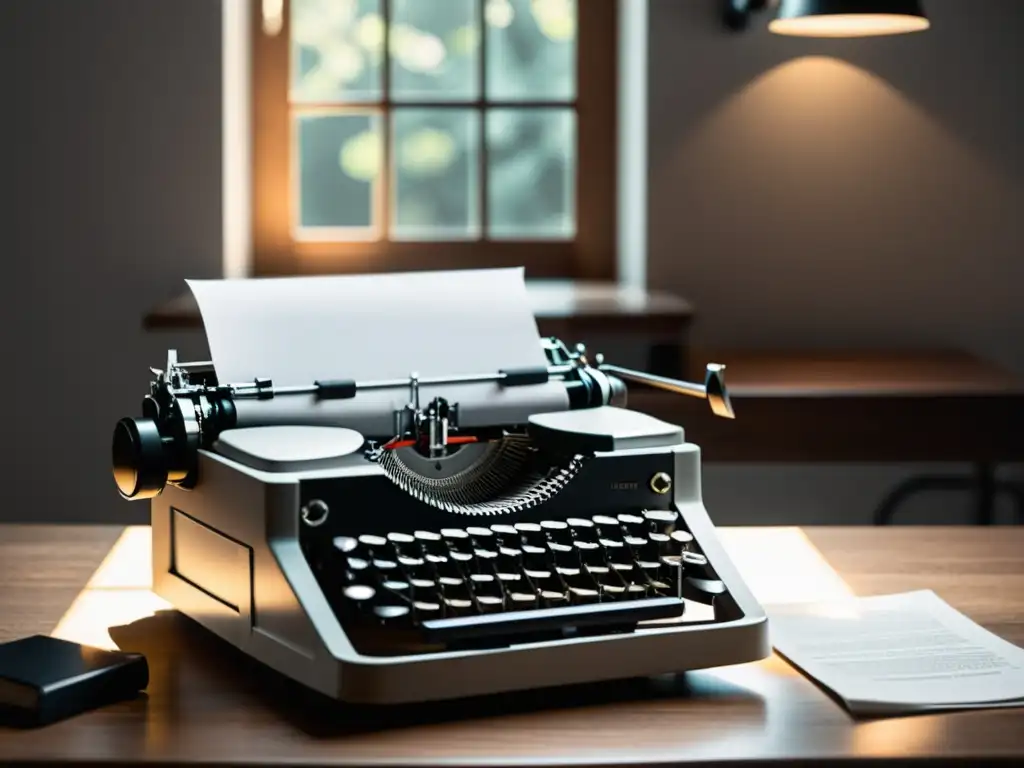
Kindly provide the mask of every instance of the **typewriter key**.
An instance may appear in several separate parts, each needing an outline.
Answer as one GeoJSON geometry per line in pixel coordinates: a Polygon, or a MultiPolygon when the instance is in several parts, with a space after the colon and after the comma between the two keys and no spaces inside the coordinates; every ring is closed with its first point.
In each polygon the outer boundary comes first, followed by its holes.
{"type": "Polygon", "coordinates": [[[591,520],[580,518],[569,518],[567,522],[573,535],[573,539],[577,541],[596,541],[596,528],[594,524],[591,520]]]}
{"type": "Polygon", "coordinates": [[[498,557],[498,553],[494,551],[485,549],[474,549],[473,554],[474,556],[470,566],[472,573],[481,574],[494,575],[496,562],[498,557]]]}
{"type": "Polygon", "coordinates": [[[495,562],[494,567],[499,579],[504,583],[509,584],[517,582],[521,579],[522,563],[522,552],[517,549],[510,549],[502,547],[498,552],[498,557],[495,562]]]}
{"type": "Polygon", "coordinates": [[[419,544],[423,555],[445,556],[448,551],[440,534],[430,531],[419,530],[414,532],[414,538],[419,544]]]}
{"type": "Polygon", "coordinates": [[[518,531],[522,538],[523,543],[533,546],[544,546],[546,539],[543,528],[539,524],[535,523],[523,522],[525,523],[516,523],[514,527],[518,531]]]}
{"type": "Polygon", "coordinates": [[[641,537],[646,535],[647,531],[647,525],[645,519],[641,516],[629,514],[621,514],[617,516],[618,521],[628,536],[641,537]]]}
{"type": "Polygon", "coordinates": [[[410,599],[411,589],[409,582],[397,580],[386,580],[381,583],[381,588],[389,593],[393,596],[405,600],[410,599]]]}
{"type": "Polygon", "coordinates": [[[500,583],[493,575],[483,574],[473,574],[470,583],[478,610],[482,613],[494,613],[502,610],[505,602],[500,583]]]}
{"type": "Polygon", "coordinates": [[[364,605],[370,601],[375,597],[376,592],[372,587],[365,585],[350,585],[343,590],[344,596],[349,600],[358,605],[364,605]]]}
{"type": "Polygon", "coordinates": [[[401,569],[407,572],[413,572],[423,567],[425,563],[424,559],[415,557],[410,557],[403,555],[399,555],[397,558],[397,563],[401,569]]]}
{"type": "Polygon", "coordinates": [[[495,524],[490,527],[497,539],[497,544],[498,548],[510,548],[517,549],[522,545],[520,534],[514,526],[502,524],[495,524]]]}
{"type": "Polygon", "coordinates": [[[667,535],[659,533],[650,533],[648,536],[648,545],[644,550],[644,560],[657,561],[662,557],[675,554],[676,548],[673,546],[671,537],[667,535]]]}
{"type": "Polygon", "coordinates": [[[603,550],[598,543],[582,541],[578,541],[573,544],[579,554],[581,564],[592,571],[597,568],[601,572],[607,572],[608,568],[605,562],[603,550]]]}
{"type": "Polygon", "coordinates": [[[673,531],[670,535],[673,542],[681,547],[684,551],[689,550],[694,539],[694,537],[689,532],[679,529],[673,531]]]}
{"type": "Polygon", "coordinates": [[[415,557],[420,555],[414,536],[403,532],[389,532],[386,537],[396,557],[404,556],[415,557]]]}
{"type": "Polygon", "coordinates": [[[437,582],[429,579],[411,578],[408,582],[411,588],[411,595],[414,600],[420,600],[424,599],[429,600],[433,599],[437,596],[439,588],[437,582]]]}
{"type": "Polygon", "coordinates": [[[333,546],[336,552],[347,554],[353,553],[358,548],[358,541],[354,538],[346,536],[338,536],[333,539],[333,546]]]}
{"type": "Polygon", "coordinates": [[[405,624],[411,612],[410,606],[404,605],[378,605],[373,608],[373,613],[379,623],[385,626],[400,626],[405,624]]]}
{"type": "Polygon", "coordinates": [[[682,563],[687,575],[694,576],[701,579],[715,580],[719,578],[705,556],[701,554],[689,551],[686,551],[681,554],[682,563]]]}
{"type": "Polygon", "coordinates": [[[603,515],[596,515],[591,518],[597,529],[598,537],[613,539],[622,535],[621,528],[619,522],[616,518],[603,515]]]}
{"type": "Polygon", "coordinates": [[[538,595],[524,592],[511,591],[507,593],[507,609],[510,611],[529,610],[535,608],[538,602],[538,595]]]}
{"type": "Polygon", "coordinates": [[[345,560],[344,578],[345,582],[352,585],[370,585],[373,580],[373,571],[371,567],[370,562],[361,558],[350,557],[345,560]]]}
{"type": "Polygon", "coordinates": [[[449,553],[458,552],[466,554],[470,553],[471,543],[469,535],[465,530],[445,528],[441,530],[441,534],[447,546],[449,553]]]}
{"type": "Polygon", "coordinates": [[[391,551],[386,538],[374,535],[366,534],[358,536],[358,541],[362,549],[369,554],[371,559],[376,558],[386,558],[390,555],[391,551]]]}
{"type": "Polygon", "coordinates": [[[549,541],[565,545],[571,544],[572,535],[567,522],[556,520],[545,520],[540,523],[541,528],[549,541]]]}
{"type": "Polygon", "coordinates": [[[658,533],[666,535],[670,533],[674,530],[678,514],[672,510],[645,510],[643,515],[648,525],[648,531],[654,533],[658,533]]]}
{"type": "Polygon", "coordinates": [[[492,550],[496,548],[495,539],[495,534],[490,528],[478,527],[470,527],[465,530],[470,538],[472,545],[475,549],[492,550]]]}

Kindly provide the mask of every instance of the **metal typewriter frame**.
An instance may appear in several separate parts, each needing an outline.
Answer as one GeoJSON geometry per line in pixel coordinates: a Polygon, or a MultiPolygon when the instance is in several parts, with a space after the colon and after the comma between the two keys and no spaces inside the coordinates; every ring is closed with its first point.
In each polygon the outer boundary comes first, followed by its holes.
{"type": "Polygon", "coordinates": [[[267,473],[246,467],[210,451],[200,452],[201,491],[169,487],[152,501],[153,590],[198,623],[257,660],[330,697],[350,702],[385,704],[453,698],[549,686],[672,673],[759,660],[770,654],[766,617],[722,547],[701,499],[699,448],[690,442],[666,449],[674,454],[673,505],[727,588],[727,597],[715,606],[716,622],[639,631],[632,634],[571,638],[492,649],[383,657],[362,655],[353,647],[320,587],[299,543],[301,482],[308,479],[379,473],[380,468],[361,457],[350,469],[299,473],[267,473]]]}

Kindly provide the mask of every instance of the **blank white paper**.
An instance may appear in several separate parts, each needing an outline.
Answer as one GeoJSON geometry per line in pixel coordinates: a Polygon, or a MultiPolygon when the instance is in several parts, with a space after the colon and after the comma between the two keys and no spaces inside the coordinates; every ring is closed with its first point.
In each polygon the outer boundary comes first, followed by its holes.
{"type": "MultiPolygon", "coordinates": [[[[408,378],[414,372],[421,378],[496,373],[501,370],[547,365],[521,268],[355,275],[187,281],[198,303],[219,383],[250,383],[256,378],[270,378],[275,385],[312,385],[316,380],[351,379],[357,382],[408,378]]],[[[269,401],[238,401],[239,424],[338,424],[372,436],[388,436],[394,425],[393,413],[409,403],[408,389],[359,392],[354,400],[317,402],[312,396],[277,397],[269,401]]],[[[421,405],[438,395],[458,404],[461,425],[524,423],[530,414],[567,408],[567,394],[561,382],[505,389],[493,382],[420,388],[421,405]]]]}
{"type": "Polygon", "coordinates": [[[980,627],[928,590],[894,595],[851,599],[817,604],[780,606],[768,611],[773,647],[797,667],[837,695],[853,713],[866,715],[948,709],[1024,705],[1024,650],[980,627]]]}

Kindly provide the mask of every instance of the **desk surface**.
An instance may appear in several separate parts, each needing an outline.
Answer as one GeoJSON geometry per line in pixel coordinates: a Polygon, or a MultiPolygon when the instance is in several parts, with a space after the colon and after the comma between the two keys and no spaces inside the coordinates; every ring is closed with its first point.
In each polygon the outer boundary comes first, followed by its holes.
{"type": "MultiPolygon", "coordinates": [[[[636,682],[494,698],[481,702],[408,709],[385,715],[329,705],[250,665],[172,613],[159,613],[111,636],[149,656],[152,673],[149,695],[34,732],[0,731],[0,764],[28,761],[81,762],[146,761],[194,764],[208,762],[376,765],[568,765],[742,764],[803,759],[818,764],[855,759],[890,761],[923,758],[948,761],[1024,757],[1020,710],[995,710],[920,716],[856,723],[823,692],[776,657],[758,663],[691,674],[674,683],[636,682]]],[[[984,626],[1012,642],[1024,646],[1024,529],[912,528],[808,528],[803,533],[855,593],[864,595],[929,588],[984,626]]],[[[3,526],[0,535],[0,640],[53,629],[78,588],[86,583],[121,529],[3,526]]],[[[106,605],[117,599],[113,576],[93,590],[106,605]]],[[[723,528],[724,541],[736,532],[723,528]]]]}

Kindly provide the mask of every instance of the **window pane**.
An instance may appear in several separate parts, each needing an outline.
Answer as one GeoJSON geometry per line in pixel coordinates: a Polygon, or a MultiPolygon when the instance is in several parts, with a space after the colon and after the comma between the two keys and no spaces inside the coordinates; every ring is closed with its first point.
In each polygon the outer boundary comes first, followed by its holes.
{"type": "Polygon", "coordinates": [[[576,131],[575,112],[570,109],[493,109],[487,114],[489,236],[496,238],[572,238],[575,233],[575,137],[576,131]]]}
{"type": "Polygon", "coordinates": [[[479,53],[480,27],[477,0],[393,0],[390,37],[391,71],[391,94],[393,99],[428,101],[434,100],[455,101],[479,99],[479,53]]]}
{"type": "Polygon", "coordinates": [[[492,100],[569,101],[576,97],[576,42],[577,0],[482,0],[486,2],[485,13],[487,32],[487,98],[492,100]]]}
{"type": "Polygon", "coordinates": [[[471,109],[408,109],[396,108],[393,113],[393,220],[392,235],[395,239],[463,239],[477,236],[479,232],[479,155],[480,113],[471,109]]]}
{"type": "MultiPolygon", "coordinates": [[[[378,226],[374,203],[382,156],[382,133],[379,116],[370,113],[298,115],[295,124],[299,170],[298,187],[298,225],[302,228],[353,228],[362,232],[331,233],[332,235],[353,238],[368,235],[367,228],[378,226]]],[[[318,239],[328,234],[308,231],[299,232],[301,238],[318,239]]]]}
{"type": "Polygon", "coordinates": [[[291,0],[291,97],[293,101],[310,102],[347,101],[367,102],[380,100],[382,93],[382,62],[384,37],[384,26],[380,0],[291,0]]]}

